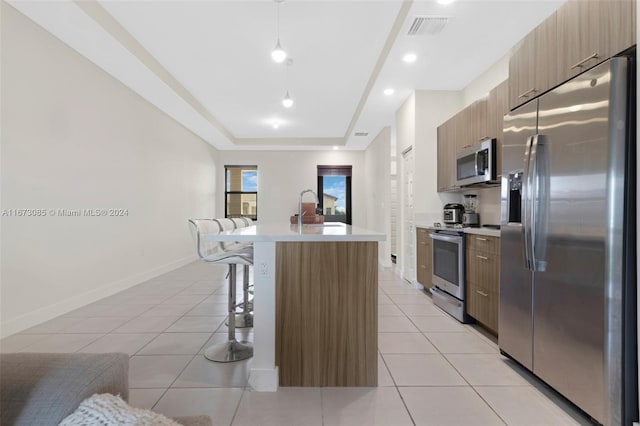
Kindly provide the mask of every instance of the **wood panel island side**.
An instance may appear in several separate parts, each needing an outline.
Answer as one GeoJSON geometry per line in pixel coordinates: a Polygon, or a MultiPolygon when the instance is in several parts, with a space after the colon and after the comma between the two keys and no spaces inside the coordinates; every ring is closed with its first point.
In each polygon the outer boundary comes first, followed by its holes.
{"type": "Polygon", "coordinates": [[[384,234],[338,223],[327,223],[322,225],[261,224],[206,237],[211,240],[249,242],[254,243],[254,355],[249,383],[256,391],[276,391],[278,386],[377,386],[377,352],[378,242],[386,239],[384,234]]]}

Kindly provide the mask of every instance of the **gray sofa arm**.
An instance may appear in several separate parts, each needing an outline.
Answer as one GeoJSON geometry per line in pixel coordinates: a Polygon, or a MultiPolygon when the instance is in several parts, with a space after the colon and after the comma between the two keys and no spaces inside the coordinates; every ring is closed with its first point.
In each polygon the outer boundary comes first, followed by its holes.
{"type": "Polygon", "coordinates": [[[93,354],[78,353],[70,354],[10,353],[0,355],[0,425],[57,425],[77,408],[82,401],[95,393],[109,393],[120,396],[128,402],[128,355],[121,353],[93,354]]]}

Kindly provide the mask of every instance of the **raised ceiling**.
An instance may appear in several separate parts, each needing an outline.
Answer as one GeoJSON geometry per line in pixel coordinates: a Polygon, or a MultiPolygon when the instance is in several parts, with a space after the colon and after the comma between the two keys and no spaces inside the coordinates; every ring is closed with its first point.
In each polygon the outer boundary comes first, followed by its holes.
{"type": "Polygon", "coordinates": [[[392,123],[395,111],[414,89],[460,90],[509,51],[514,44],[560,5],[561,0],[459,1],[445,7],[433,1],[367,0],[339,1],[317,0],[288,0],[280,5],[280,35],[283,46],[294,61],[290,67],[272,61],[269,54],[276,41],[276,3],[270,0],[252,1],[81,1],[31,2],[9,1],[13,6],[210,143],[220,149],[324,149],[336,145],[351,149],[363,149],[382,128],[392,123]],[[434,16],[451,18],[438,35],[409,36],[407,31],[416,16],[434,16]],[[281,101],[288,88],[296,104],[290,109],[283,108],[281,101]],[[414,64],[405,64],[400,58],[410,50],[419,56],[414,64]],[[386,87],[394,87],[395,93],[389,97],[382,93],[386,87]],[[367,137],[353,137],[355,131],[369,132],[367,137]]]}

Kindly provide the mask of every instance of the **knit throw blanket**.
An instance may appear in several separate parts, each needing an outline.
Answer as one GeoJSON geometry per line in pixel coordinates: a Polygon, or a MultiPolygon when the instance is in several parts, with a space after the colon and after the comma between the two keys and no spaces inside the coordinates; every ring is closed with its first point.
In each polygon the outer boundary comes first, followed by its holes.
{"type": "Polygon", "coordinates": [[[124,401],[120,397],[109,394],[95,394],[89,398],[85,399],[75,411],[61,422],[59,426],[83,426],[87,425],[130,426],[181,426],[169,418],[149,410],[135,408],[130,406],[124,401]]]}

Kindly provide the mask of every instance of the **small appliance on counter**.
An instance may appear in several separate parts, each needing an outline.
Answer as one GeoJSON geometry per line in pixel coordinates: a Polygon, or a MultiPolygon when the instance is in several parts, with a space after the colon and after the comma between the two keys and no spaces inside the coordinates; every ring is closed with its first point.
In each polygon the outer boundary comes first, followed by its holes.
{"type": "Polygon", "coordinates": [[[463,218],[462,222],[464,226],[475,227],[479,227],[479,214],[477,213],[478,203],[477,195],[473,194],[464,195],[464,211],[463,218]]]}
{"type": "Polygon", "coordinates": [[[444,206],[443,215],[443,222],[447,225],[461,224],[463,216],[464,211],[464,207],[462,204],[454,203],[449,203],[444,206]]]}

